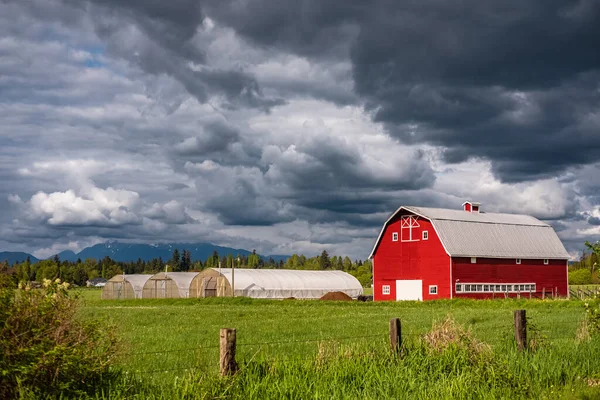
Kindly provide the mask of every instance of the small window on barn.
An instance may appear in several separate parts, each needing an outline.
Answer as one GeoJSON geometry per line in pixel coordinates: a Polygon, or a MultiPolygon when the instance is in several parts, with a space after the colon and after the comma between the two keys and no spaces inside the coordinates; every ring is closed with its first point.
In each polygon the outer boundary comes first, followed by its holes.
{"type": "Polygon", "coordinates": [[[424,230],[422,233],[422,240],[428,240],[428,231],[424,230]]]}
{"type": "Polygon", "coordinates": [[[437,285],[430,285],[429,288],[429,294],[432,295],[436,295],[437,293],[437,285]]]}
{"type": "Polygon", "coordinates": [[[549,260],[548,259],[544,259],[544,265],[548,265],[549,264],[549,260]]]}
{"type": "Polygon", "coordinates": [[[383,285],[382,288],[382,294],[385,295],[389,295],[390,293],[390,285],[383,285]]]}
{"type": "Polygon", "coordinates": [[[471,257],[471,263],[474,264],[477,262],[477,258],[475,257],[471,257]]]}
{"type": "Polygon", "coordinates": [[[398,234],[397,232],[393,232],[392,235],[392,241],[396,242],[397,240],[398,242],[398,234]]]}
{"type": "Polygon", "coordinates": [[[462,285],[458,283],[457,282],[455,289],[456,292],[462,292],[462,285]]]}
{"type": "Polygon", "coordinates": [[[487,292],[491,289],[489,289],[489,285],[484,285],[483,291],[486,292],[487,292]]]}
{"type": "Polygon", "coordinates": [[[516,259],[516,264],[521,264],[521,259],[519,258],[516,259]]]}
{"type": "Polygon", "coordinates": [[[531,284],[530,287],[530,289],[528,289],[532,292],[535,292],[536,290],[536,284],[531,284]]]}

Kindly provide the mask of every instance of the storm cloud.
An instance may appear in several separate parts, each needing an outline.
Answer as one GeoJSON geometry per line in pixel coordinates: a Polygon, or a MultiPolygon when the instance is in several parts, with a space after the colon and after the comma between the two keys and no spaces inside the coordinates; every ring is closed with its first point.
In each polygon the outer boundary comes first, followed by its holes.
{"type": "Polygon", "coordinates": [[[599,239],[600,203],[600,51],[600,3],[593,1],[371,1],[312,0],[292,1],[25,0],[0,2],[0,193],[0,207],[11,211],[0,215],[0,249],[35,251],[42,256],[63,248],[76,249],[108,239],[151,242],[171,240],[200,241],[251,248],[267,253],[318,252],[323,249],[365,258],[381,224],[400,204],[456,208],[467,199],[482,201],[483,210],[532,214],[553,224],[574,256],[585,241],[599,239]]]}

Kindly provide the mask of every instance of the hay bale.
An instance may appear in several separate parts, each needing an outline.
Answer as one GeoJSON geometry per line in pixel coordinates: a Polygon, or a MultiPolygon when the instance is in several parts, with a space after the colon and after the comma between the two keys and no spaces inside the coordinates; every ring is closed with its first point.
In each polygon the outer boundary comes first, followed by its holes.
{"type": "Polygon", "coordinates": [[[350,301],[353,299],[345,293],[343,292],[337,291],[333,291],[335,292],[329,292],[324,295],[319,299],[321,300],[334,301],[350,301]]]}

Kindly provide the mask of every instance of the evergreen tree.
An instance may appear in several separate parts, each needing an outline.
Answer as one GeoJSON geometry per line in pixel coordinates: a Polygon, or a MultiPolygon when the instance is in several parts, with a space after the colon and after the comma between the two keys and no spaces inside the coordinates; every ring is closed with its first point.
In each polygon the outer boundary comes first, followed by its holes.
{"type": "Polygon", "coordinates": [[[169,264],[173,272],[174,271],[180,271],[181,258],[180,255],[179,251],[176,247],[172,252],[172,257],[169,264]]]}
{"type": "Polygon", "coordinates": [[[329,258],[328,252],[325,250],[324,249],[319,258],[319,268],[322,270],[330,269],[331,267],[331,262],[329,258]]]}
{"type": "Polygon", "coordinates": [[[191,255],[190,251],[184,249],[181,261],[181,270],[184,271],[188,271],[190,270],[192,266],[191,255]]]}

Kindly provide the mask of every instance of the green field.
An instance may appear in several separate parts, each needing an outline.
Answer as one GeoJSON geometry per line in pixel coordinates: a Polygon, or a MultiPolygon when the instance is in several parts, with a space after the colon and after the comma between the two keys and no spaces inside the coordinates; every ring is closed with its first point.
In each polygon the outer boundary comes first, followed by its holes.
{"type": "Polygon", "coordinates": [[[296,300],[274,301],[239,298],[137,300],[125,301],[102,301],[98,290],[82,290],[83,304],[81,312],[85,318],[108,321],[116,326],[123,343],[118,365],[128,378],[125,383],[104,394],[108,397],[130,397],[137,392],[141,397],[171,398],[175,397],[228,398],[424,398],[433,396],[461,398],[600,398],[600,390],[592,383],[600,377],[600,344],[596,341],[581,343],[576,341],[577,331],[585,317],[583,302],[563,300],[525,300],[455,301],[381,303],[300,301],[296,300]],[[423,356],[419,341],[423,334],[430,331],[434,322],[443,320],[448,315],[469,330],[474,338],[490,345],[492,359],[471,366],[462,353],[423,356]],[[219,328],[237,328],[237,359],[243,370],[232,379],[218,379],[218,354],[219,328]],[[540,350],[522,355],[514,351],[513,314],[514,309],[526,309],[530,327],[529,335],[540,345],[540,350]],[[388,347],[389,320],[395,317],[401,318],[403,339],[409,354],[397,365],[390,357],[388,347]],[[327,368],[319,369],[325,361],[327,368]]]}

